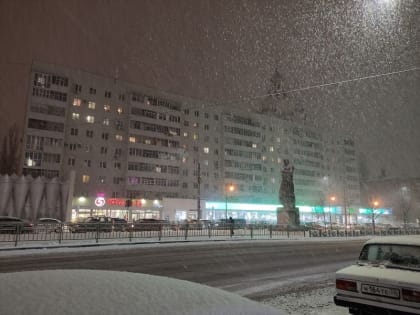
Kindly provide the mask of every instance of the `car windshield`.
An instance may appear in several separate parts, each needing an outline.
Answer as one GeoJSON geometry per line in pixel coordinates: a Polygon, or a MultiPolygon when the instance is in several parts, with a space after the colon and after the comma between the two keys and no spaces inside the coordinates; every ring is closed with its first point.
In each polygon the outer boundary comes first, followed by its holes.
{"type": "Polygon", "coordinates": [[[420,246],[409,245],[389,244],[371,244],[365,246],[362,250],[359,259],[359,263],[378,264],[384,265],[387,267],[396,268],[400,268],[407,269],[405,268],[414,269],[420,271],[420,246]]]}

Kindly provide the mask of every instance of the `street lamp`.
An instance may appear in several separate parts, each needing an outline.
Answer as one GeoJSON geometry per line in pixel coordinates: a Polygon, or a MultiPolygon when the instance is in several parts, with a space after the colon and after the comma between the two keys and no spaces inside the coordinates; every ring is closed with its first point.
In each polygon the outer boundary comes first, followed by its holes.
{"type": "Polygon", "coordinates": [[[228,192],[226,191],[228,191],[232,193],[235,189],[235,186],[233,184],[229,184],[227,187],[227,190],[226,189],[225,192],[225,214],[226,224],[227,222],[228,205],[228,192]]]}
{"type": "Polygon", "coordinates": [[[330,228],[332,231],[332,223],[331,208],[331,203],[332,203],[336,201],[336,197],[335,196],[331,196],[329,199],[330,203],[329,201],[329,214],[330,228]]]}
{"type": "Polygon", "coordinates": [[[375,236],[375,209],[378,207],[379,203],[376,199],[374,202],[373,200],[372,216],[372,221],[373,233],[375,236]]]}

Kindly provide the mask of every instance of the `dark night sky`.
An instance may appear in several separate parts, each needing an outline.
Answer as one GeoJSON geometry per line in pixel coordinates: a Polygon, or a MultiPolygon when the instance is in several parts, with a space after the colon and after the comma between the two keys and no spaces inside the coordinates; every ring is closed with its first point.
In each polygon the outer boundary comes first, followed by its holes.
{"type": "MultiPolygon", "coordinates": [[[[419,39],[420,33],[420,0],[324,1],[257,0],[251,1],[222,0],[208,1],[191,0],[187,1],[159,0],[150,1],[48,0],[29,1],[21,0],[0,0],[0,37],[3,49],[0,58],[1,82],[0,115],[1,133],[12,120],[22,124],[24,114],[30,64],[33,59],[64,65],[108,76],[114,76],[118,70],[119,79],[221,104],[227,103],[247,109],[259,102],[239,101],[264,95],[268,91],[270,78],[276,67],[284,78],[285,88],[289,90],[309,86],[410,69],[420,65],[419,39]]],[[[416,70],[395,75],[290,93],[290,102],[304,107],[310,122],[322,128],[350,134],[356,138],[369,168],[369,178],[377,177],[384,166],[389,176],[420,176],[420,73],[416,70]]]]}

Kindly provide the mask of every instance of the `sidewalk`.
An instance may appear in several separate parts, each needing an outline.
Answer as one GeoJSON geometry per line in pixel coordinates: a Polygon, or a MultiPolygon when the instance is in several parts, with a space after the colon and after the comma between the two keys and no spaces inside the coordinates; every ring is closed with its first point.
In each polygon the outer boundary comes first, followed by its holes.
{"type": "Polygon", "coordinates": [[[29,241],[19,242],[17,246],[14,246],[14,242],[0,242],[0,252],[6,252],[30,250],[40,250],[64,248],[94,248],[114,246],[145,245],[152,245],[159,246],[159,245],[204,243],[250,241],[248,242],[265,241],[326,241],[349,240],[366,240],[371,237],[304,237],[294,236],[290,237],[284,236],[277,236],[270,238],[266,236],[256,236],[251,239],[249,236],[235,236],[231,237],[227,236],[210,238],[202,236],[203,237],[190,237],[187,239],[180,237],[167,238],[159,240],[155,238],[137,238],[130,240],[125,238],[121,239],[99,239],[97,243],[95,239],[81,240],[65,240],[60,242],[56,240],[52,241],[29,241]]]}

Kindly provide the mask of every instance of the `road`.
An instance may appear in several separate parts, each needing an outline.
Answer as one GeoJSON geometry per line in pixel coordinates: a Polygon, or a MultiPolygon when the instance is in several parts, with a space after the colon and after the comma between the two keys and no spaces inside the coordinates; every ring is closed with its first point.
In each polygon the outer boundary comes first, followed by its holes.
{"type": "Polygon", "coordinates": [[[253,298],[257,295],[263,296],[269,291],[274,295],[276,287],[283,283],[298,278],[307,277],[307,279],[324,274],[331,274],[338,268],[355,261],[364,240],[356,239],[319,241],[314,240],[231,242],[203,243],[178,246],[163,245],[145,248],[134,248],[130,246],[103,251],[85,251],[50,253],[39,255],[24,255],[4,257],[0,260],[0,272],[9,272],[29,270],[58,269],[95,269],[125,271],[165,276],[191,281],[219,288],[253,298]]]}

